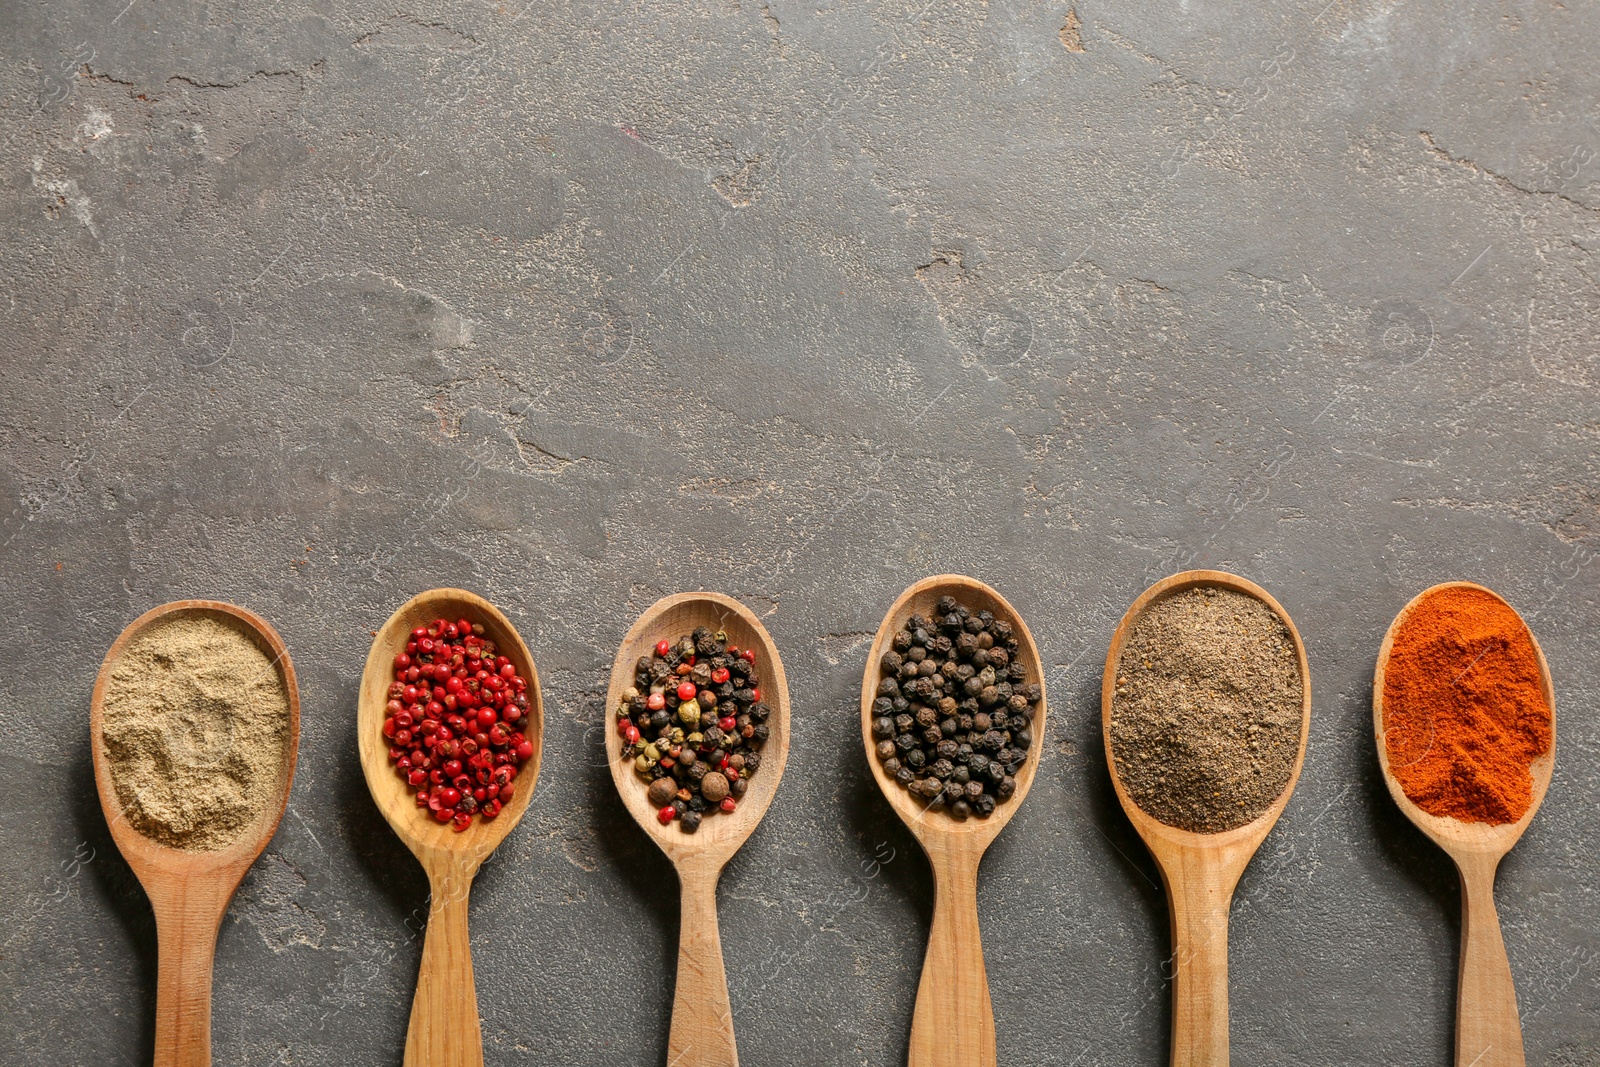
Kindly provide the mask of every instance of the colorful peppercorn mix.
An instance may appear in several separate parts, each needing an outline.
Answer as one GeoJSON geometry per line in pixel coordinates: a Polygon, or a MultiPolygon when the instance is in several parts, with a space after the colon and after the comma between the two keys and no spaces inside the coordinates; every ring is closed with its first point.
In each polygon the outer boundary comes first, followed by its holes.
{"type": "Polygon", "coordinates": [[[633,686],[624,691],[616,716],[616,728],[623,741],[622,755],[648,785],[648,798],[663,826],[676,821],[684,832],[695,833],[707,813],[735,811],[761,761],[760,751],[770,735],[770,708],[762,701],[755,651],[728,645],[728,635],[702,627],[674,642],[658,641],[652,655],[638,659],[633,686]]]}
{"type": "Polygon", "coordinates": [[[450,823],[457,832],[468,829],[475,814],[492,820],[512,798],[519,767],[533,756],[533,746],[519,729],[528,714],[527,682],[485,634],[484,626],[464,619],[453,622],[442,619],[413,630],[404,650],[396,655],[382,730],[389,745],[389,760],[415,793],[417,806],[428,811],[438,823],[450,823]]]}
{"type": "Polygon", "coordinates": [[[894,637],[891,650],[884,653],[873,711],[872,733],[883,770],[933,810],[944,809],[956,819],[993,814],[996,804],[1012,797],[1016,787],[1015,776],[1035,742],[1030,727],[1043,691],[1037,683],[1029,683],[1012,625],[986,611],[974,612],[951,596],[940,597],[933,621],[914,613],[894,637]]]}

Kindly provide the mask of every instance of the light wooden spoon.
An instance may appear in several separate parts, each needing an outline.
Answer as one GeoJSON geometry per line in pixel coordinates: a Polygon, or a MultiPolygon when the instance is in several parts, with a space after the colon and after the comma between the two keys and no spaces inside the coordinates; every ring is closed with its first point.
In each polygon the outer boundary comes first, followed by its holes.
{"type": "Polygon", "coordinates": [[[211,1061],[211,1000],[214,951],[222,917],[241,880],[274,834],[287,803],[297,756],[299,731],[299,698],[294,670],[282,639],[266,621],[241,607],[211,600],[179,600],[149,610],[129,625],[110,647],[98,675],[91,700],[91,745],[97,792],[115,843],[146,890],[155,914],[158,943],[158,971],[154,1067],[208,1067],[211,1061]],[[222,615],[241,627],[271,662],[287,695],[289,718],[281,776],[273,800],[260,813],[255,823],[227,848],[216,851],[191,851],[170,847],[143,835],[128,822],[116,791],[104,744],[104,698],[113,668],[131,641],[152,624],[185,615],[222,615]]]}
{"type": "Polygon", "coordinates": [[[468,932],[468,895],[477,870],[522,818],[534,790],[541,760],[543,717],[538,677],[531,655],[510,621],[488,601],[465,590],[442,588],[419,593],[395,612],[374,638],[362,678],[356,722],[360,759],[370,793],[386,820],[423,866],[430,883],[429,916],[403,1062],[406,1067],[481,1067],[484,1059],[468,932]],[[533,757],[518,770],[512,800],[495,819],[474,818],[472,826],[461,832],[434,820],[415,803],[414,794],[390,762],[382,729],[395,656],[404,649],[412,630],[441,618],[451,622],[463,618],[479,624],[527,682],[528,713],[520,729],[533,747],[533,757]]]}
{"type": "Polygon", "coordinates": [[[1288,803],[1303,765],[1311,711],[1310,671],[1304,647],[1295,625],[1281,605],[1260,586],[1230,573],[1208,570],[1191,570],[1172,575],[1153,584],[1132,604],[1115,630],[1109,649],[1102,684],[1102,729],[1107,762],[1117,799],[1156,860],[1165,886],[1171,919],[1173,994],[1171,1064],[1175,1067],[1225,1067],[1229,1062],[1228,972],[1228,924],[1232,897],[1240,876],[1288,803]],[[1142,811],[1124,789],[1115,766],[1111,729],[1113,702],[1120,655],[1134,624],[1157,598],[1203,585],[1245,593],[1263,602],[1282,620],[1293,641],[1303,686],[1302,719],[1299,749],[1288,781],[1280,796],[1257,819],[1231,830],[1201,834],[1166,825],[1142,811]]]}
{"type": "Polygon", "coordinates": [[[1526,635],[1538,657],[1542,689],[1551,713],[1551,749],[1532,764],[1532,802],[1522,818],[1511,824],[1470,823],[1430,814],[1411,801],[1392,772],[1388,758],[1383,711],[1385,672],[1397,631],[1414,608],[1431,593],[1449,589],[1475,589],[1505,601],[1490,590],[1471,582],[1446,582],[1424,590],[1403,607],[1389,627],[1379,651],[1373,685],[1373,709],[1378,761],[1390,794],[1404,815],[1452,858],[1458,869],[1461,886],[1462,914],[1456,1028],[1456,1062],[1459,1067],[1523,1067],[1525,1059],[1515,988],[1492,891],[1499,862],[1526,831],[1548,789],[1554,768],[1555,697],[1548,664],[1530,628],[1526,635]]]}
{"type": "Polygon", "coordinates": [[[738,1061],[731,1008],[718,929],[716,886],[723,867],[755,829],[775,795],[786,761],[790,738],[790,711],[786,678],[776,646],[757,617],[736,600],[715,592],[692,592],[663,597],[643,613],[623,639],[611,673],[606,706],[606,753],[614,781],[625,808],[675,865],[681,886],[681,919],[676,987],[668,1046],[667,1067],[736,1067],[738,1061]],[[636,663],[662,639],[674,642],[701,626],[726,633],[729,645],[756,650],[755,668],[764,702],[770,707],[770,737],[760,752],[761,761],[734,813],[708,813],[696,833],[685,833],[677,821],[663,826],[647,797],[647,786],[622,756],[622,739],[617,732],[617,712],[624,691],[633,684],[636,663]]]}
{"type": "Polygon", "coordinates": [[[863,674],[861,723],[868,764],[884,796],[927,854],[935,880],[935,908],[914,1012],[908,1053],[908,1067],[992,1067],[996,1062],[995,1025],[983,957],[977,902],[978,869],[984,852],[1017,811],[1031,786],[1042,752],[1045,735],[1046,703],[1040,657],[1022,617],[995,589],[963,575],[939,575],[923,579],[905,590],[890,608],[878,630],[863,674]],[[919,614],[932,619],[937,600],[948,593],[974,612],[985,610],[1011,623],[1029,679],[1041,685],[1041,695],[1032,722],[1033,744],[1028,758],[1017,771],[1015,793],[988,816],[959,820],[941,810],[927,811],[925,804],[885,773],[875,751],[872,708],[880,678],[882,657],[909,616],[919,614]]]}

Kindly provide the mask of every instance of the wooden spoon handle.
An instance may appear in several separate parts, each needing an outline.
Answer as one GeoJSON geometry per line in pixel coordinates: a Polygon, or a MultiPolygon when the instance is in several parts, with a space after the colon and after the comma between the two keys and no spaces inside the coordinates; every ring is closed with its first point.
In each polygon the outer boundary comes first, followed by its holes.
{"type": "Polygon", "coordinates": [[[430,869],[430,907],[418,980],[411,1013],[403,1067],[482,1067],[483,1057],[481,1033],[468,930],[468,901],[472,874],[454,868],[430,869]]]}
{"type": "Polygon", "coordinates": [[[935,879],[935,908],[913,1018],[907,1067],[994,1067],[996,1060],[995,1026],[981,943],[977,905],[977,882],[980,851],[929,852],[935,879]]]}
{"type": "Polygon", "coordinates": [[[1456,1067],[1525,1067],[1525,1057],[1514,983],[1494,901],[1493,886],[1498,857],[1458,859],[1462,889],[1462,942],[1458,983],[1456,1067]]]}
{"type": "Polygon", "coordinates": [[[1172,1067],[1226,1067],[1229,1063],[1228,961],[1228,924],[1233,886],[1213,877],[1196,877],[1171,891],[1173,942],[1173,992],[1172,1067]]]}
{"type": "Polygon", "coordinates": [[[731,1008],[718,925],[716,890],[721,868],[719,863],[684,863],[679,868],[681,891],[681,918],[675,995],[669,1038],[667,1067],[737,1067],[738,1061],[731,1008]]]}
{"type": "Polygon", "coordinates": [[[158,937],[158,971],[154,1067],[209,1067],[211,1060],[211,1011],[213,960],[220,922],[230,891],[219,902],[214,892],[204,892],[194,882],[170,895],[153,901],[158,937]]]}

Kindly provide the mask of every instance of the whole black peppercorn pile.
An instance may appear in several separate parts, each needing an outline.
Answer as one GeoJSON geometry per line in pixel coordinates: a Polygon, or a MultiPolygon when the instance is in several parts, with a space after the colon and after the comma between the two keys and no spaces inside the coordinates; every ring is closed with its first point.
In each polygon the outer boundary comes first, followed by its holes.
{"type": "Polygon", "coordinates": [[[1034,745],[1031,724],[1043,692],[1038,684],[1028,682],[1011,624],[985,611],[973,612],[954,598],[946,595],[938,600],[934,620],[912,614],[883,657],[871,724],[877,754],[886,772],[932,809],[944,809],[957,819],[989,815],[1015,792],[1016,774],[1034,745]]]}
{"type": "Polygon", "coordinates": [[[622,752],[648,786],[648,798],[663,826],[677,820],[684,832],[695,833],[707,813],[735,811],[761,761],[760,750],[770,736],[768,705],[762,702],[755,650],[729,646],[726,633],[702,627],[675,642],[659,641],[652,655],[637,660],[633,685],[624,692],[617,713],[617,728],[625,743],[622,752]]]}

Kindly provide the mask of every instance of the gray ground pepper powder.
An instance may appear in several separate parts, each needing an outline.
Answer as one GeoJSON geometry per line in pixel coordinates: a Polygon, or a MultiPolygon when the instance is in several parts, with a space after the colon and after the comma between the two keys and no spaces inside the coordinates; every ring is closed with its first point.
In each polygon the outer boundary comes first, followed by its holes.
{"type": "Polygon", "coordinates": [[[1273,610],[1251,595],[1203,585],[1153,601],[1131,628],[1119,657],[1111,720],[1112,753],[1123,788],[1141,810],[1165,824],[1201,833],[1219,832],[1247,824],[1267,810],[1287,786],[1299,748],[1302,723],[1303,684],[1291,634],[1273,610]]]}
{"type": "Polygon", "coordinates": [[[289,721],[288,696],[276,667],[238,623],[219,613],[181,613],[151,624],[127,645],[114,664],[103,698],[103,737],[113,782],[129,823],[141,834],[173,847],[196,851],[216,851],[230,846],[274,800],[284,763],[289,721]]]}

